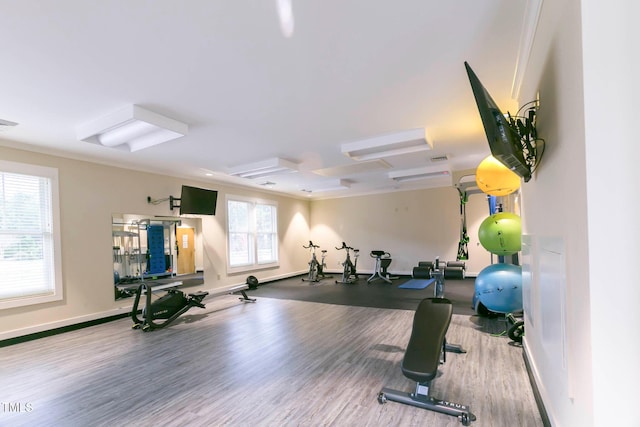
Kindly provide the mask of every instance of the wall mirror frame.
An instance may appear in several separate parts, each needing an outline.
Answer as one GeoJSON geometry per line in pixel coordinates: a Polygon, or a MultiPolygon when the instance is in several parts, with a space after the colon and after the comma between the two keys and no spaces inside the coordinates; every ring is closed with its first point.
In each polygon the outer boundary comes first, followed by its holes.
{"type": "Polygon", "coordinates": [[[157,217],[145,215],[113,213],[112,217],[113,261],[113,279],[115,300],[134,296],[141,282],[169,282],[181,281],[185,285],[197,285],[203,283],[203,261],[202,222],[200,218],[182,217],[157,217]]]}

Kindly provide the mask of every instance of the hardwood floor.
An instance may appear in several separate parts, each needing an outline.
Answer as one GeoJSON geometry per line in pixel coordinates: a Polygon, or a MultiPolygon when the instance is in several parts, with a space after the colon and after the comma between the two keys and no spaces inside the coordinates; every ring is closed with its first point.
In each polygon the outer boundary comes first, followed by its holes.
{"type": "MultiPolygon", "coordinates": [[[[2,348],[0,386],[0,426],[286,426],[457,426],[462,425],[453,417],[391,402],[382,405],[377,402],[377,395],[382,387],[411,391],[415,385],[401,374],[400,364],[410,333],[413,311],[348,306],[265,298],[258,298],[257,303],[241,303],[235,296],[227,295],[205,301],[207,309],[192,309],[167,328],[146,333],[131,329],[131,319],[124,319],[2,348]]],[[[468,352],[464,354],[449,354],[432,386],[433,396],[470,406],[477,419],[471,426],[542,426],[524,365],[521,348],[509,344],[509,338],[491,335],[504,329],[504,324],[494,319],[454,315],[447,337],[448,342],[462,345],[468,352]]]]}

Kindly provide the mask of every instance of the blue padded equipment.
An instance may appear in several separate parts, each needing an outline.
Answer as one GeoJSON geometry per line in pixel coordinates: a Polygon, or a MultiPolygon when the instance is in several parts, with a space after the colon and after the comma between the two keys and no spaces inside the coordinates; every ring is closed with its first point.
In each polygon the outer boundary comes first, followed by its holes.
{"type": "Polygon", "coordinates": [[[415,392],[411,393],[394,390],[385,387],[378,393],[378,401],[382,404],[389,400],[422,408],[457,417],[463,425],[468,426],[471,422],[476,420],[476,416],[471,413],[468,406],[458,404],[435,398],[429,395],[430,382],[437,377],[439,363],[445,362],[446,333],[450,324],[453,308],[451,301],[445,298],[426,298],[420,302],[414,316],[412,332],[401,366],[403,375],[417,383],[415,392]]]}

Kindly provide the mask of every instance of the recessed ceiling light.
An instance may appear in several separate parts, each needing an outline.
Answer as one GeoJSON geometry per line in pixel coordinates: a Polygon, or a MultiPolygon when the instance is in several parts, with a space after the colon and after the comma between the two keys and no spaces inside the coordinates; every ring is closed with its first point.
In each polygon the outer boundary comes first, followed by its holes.
{"type": "Polygon", "coordinates": [[[292,162],[279,158],[273,158],[268,160],[237,166],[229,169],[228,173],[233,176],[244,178],[253,179],[286,173],[298,172],[298,165],[292,162]]]}
{"type": "Polygon", "coordinates": [[[386,134],[350,143],[343,144],[341,148],[342,153],[355,160],[366,160],[377,159],[429,150],[432,148],[430,143],[426,137],[424,128],[418,128],[409,130],[386,134]]]}
{"type": "Polygon", "coordinates": [[[189,125],[145,109],[137,105],[129,105],[113,113],[76,127],[78,140],[99,144],[107,147],[124,148],[134,152],[187,135],[189,125]]]}
{"type": "Polygon", "coordinates": [[[435,178],[451,177],[451,172],[447,169],[437,169],[425,167],[426,168],[419,168],[411,169],[389,172],[387,176],[397,182],[405,182],[412,181],[435,178]]]}

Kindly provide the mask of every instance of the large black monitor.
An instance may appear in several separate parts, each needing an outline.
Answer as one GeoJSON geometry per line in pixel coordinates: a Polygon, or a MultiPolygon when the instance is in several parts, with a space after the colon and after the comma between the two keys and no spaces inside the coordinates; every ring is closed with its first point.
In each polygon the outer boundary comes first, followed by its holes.
{"type": "Polygon", "coordinates": [[[187,186],[182,186],[180,201],[180,214],[215,215],[217,202],[217,191],[187,186]]]}
{"type": "Polygon", "coordinates": [[[522,139],[517,130],[509,122],[466,61],[465,65],[490,148],[491,154],[502,163],[522,178],[524,178],[525,183],[531,179],[531,169],[525,158],[522,139]]]}

